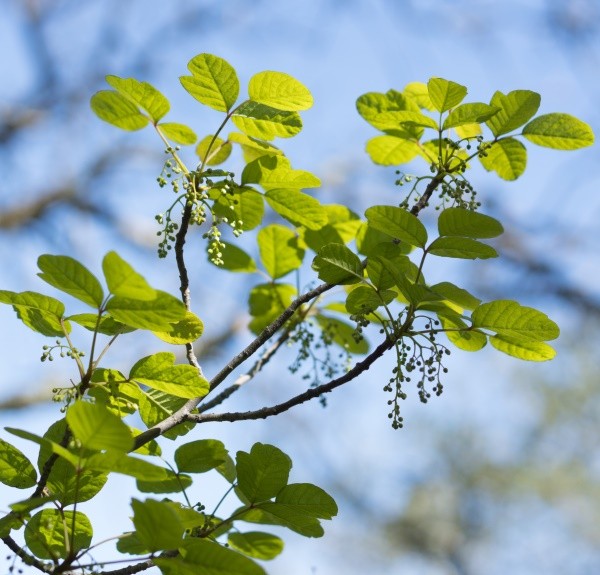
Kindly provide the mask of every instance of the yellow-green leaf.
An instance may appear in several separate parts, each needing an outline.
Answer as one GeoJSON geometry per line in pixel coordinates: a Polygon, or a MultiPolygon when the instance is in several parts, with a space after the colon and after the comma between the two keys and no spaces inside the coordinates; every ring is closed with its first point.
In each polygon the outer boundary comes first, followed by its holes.
{"type": "Polygon", "coordinates": [[[248,136],[269,141],[276,137],[287,138],[292,137],[300,132],[302,128],[302,121],[298,113],[294,111],[284,111],[253,101],[247,101],[239,106],[232,116],[232,120],[238,129],[248,136]]]}
{"type": "Polygon", "coordinates": [[[158,125],[160,129],[167,138],[178,144],[185,145],[192,145],[197,141],[197,136],[193,130],[184,124],[176,123],[163,123],[158,125]]]}
{"type": "Polygon", "coordinates": [[[215,138],[209,135],[201,140],[196,147],[195,151],[200,160],[205,162],[206,165],[211,166],[218,165],[227,160],[231,153],[232,149],[231,143],[225,141],[218,137],[215,138]]]}
{"type": "Polygon", "coordinates": [[[125,97],[117,92],[110,90],[102,90],[93,95],[90,102],[91,107],[95,114],[101,119],[119,128],[129,131],[135,131],[145,127],[149,124],[149,119],[139,111],[138,107],[125,97]]]}
{"type": "Polygon", "coordinates": [[[502,179],[510,181],[515,180],[525,171],[527,160],[527,152],[525,146],[519,141],[511,137],[508,137],[485,145],[484,154],[479,156],[479,160],[484,168],[489,171],[495,171],[502,179]]]}
{"type": "Polygon", "coordinates": [[[398,165],[409,162],[417,156],[420,152],[419,146],[413,141],[390,135],[382,135],[370,139],[367,143],[366,150],[372,161],[377,164],[386,166],[391,165],[398,165]]]}
{"type": "Polygon", "coordinates": [[[133,78],[120,78],[116,76],[106,76],[106,81],[110,85],[120,94],[147,112],[154,123],[156,123],[169,112],[170,106],[168,99],[162,93],[149,83],[145,82],[141,82],[133,78]]]}
{"type": "Polygon", "coordinates": [[[427,86],[428,88],[428,93],[432,103],[437,111],[444,112],[458,105],[463,100],[467,93],[467,88],[457,83],[440,78],[434,78],[429,79],[427,86]]]}
{"type": "Polygon", "coordinates": [[[313,104],[313,99],[309,90],[300,82],[291,76],[285,73],[270,71],[264,71],[253,76],[249,82],[248,91],[251,100],[258,102],[276,109],[288,111],[299,111],[309,109],[313,104]]]}
{"type": "Polygon", "coordinates": [[[568,150],[573,150],[589,146],[594,143],[594,135],[589,125],[582,121],[568,114],[560,113],[553,113],[539,116],[530,122],[524,127],[522,132],[523,136],[533,143],[538,145],[555,149],[568,150]]]}
{"type": "Polygon", "coordinates": [[[193,76],[182,76],[180,80],[184,88],[198,101],[220,112],[228,112],[236,102],[239,94],[239,82],[235,70],[225,59],[209,54],[203,53],[189,60],[188,67],[193,76]]]}
{"type": "Polygon", "coordinates": [[[156,331],[152,333],[161,340],[174,345],[181,345],[193,342],[199,339],[202,335],[204,327],[202,321],[192,311],[186,311],[185,317],[174,323],[169,331],[163,332],[156,331]]]}

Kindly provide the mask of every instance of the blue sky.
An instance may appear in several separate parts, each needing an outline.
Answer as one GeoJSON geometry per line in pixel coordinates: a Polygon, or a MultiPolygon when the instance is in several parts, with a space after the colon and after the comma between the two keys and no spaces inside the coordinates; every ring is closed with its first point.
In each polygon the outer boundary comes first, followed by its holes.
{"type": "MultiPolygon", "coordinates": [[[[163,30],[142,66],[133,66],[126,53],[109,45],[99,58],[106,67],[97,73],[134,76],[154,83],[171,98],[173,121],[186,121],[201,133],[213,130],[218,117],[202,110],[177,84],[188,60],[199,52],[211,52],[227,59],[238,70],[243,86],[256,71],[271,69],[289,72],[311,88],[316,106],[304,115],[304,130],[297,138],[280,143],[297,168],[313,170],[325,183],[318,197],[323,201],[349,202],[358,213],[374,201],[392,203],[399,201],[393,170],[373,166],[362,149],[374,130],[355,113],[355,99],[364,92],[400,89],[409,82],[440,76],[467,85],[471,100],[488,101],[495,90],[529,89],[542,93],[541,113],[558,111],[572,113],[598,128],[598,14],[595,2],[563,2],[578,30],[574,36],[560,35],[547,16],[560,9],[562,3],[538,1],[332,1],[249,2],[240,0],[220,3],[213,19],[191,31],[163,30]]],[[[363,486],[366,503],[383,514],[399,512],[411,487],[435,469],[435,442],[424,428],[445,429],[466,418],[492,442],[499,458],[511,453],[514,437],[508,420],[516,427],[528,425],[528,406],[508,393],[517,362],[487,350],[476,356],[455,353],[450,360],[445,394],[424,408],[413,398],[405,406],[407,429],[397,433],[389,429],[380,379],[387,377],[385,369],[373,372],[331,398],[328,410],[308,405],[278,420],[230,427],[213,426],[201,432],[223,437],[231,451],[249,448],[253,440],[273,442],[294,456],[296,481],[329,481],[363,486]]],[[[505,183],[477,168],[472,175],[482,198],[500,205],[516,229],[522,229],[531,250],[552,250],[571,280],[583,286],[597,286],[598,210],[596,147],[566,153],[530,148],[528,171],[517,182],[505,183]]],[[[52,240],[37,233],[0,235],[3,289],[44,289],[35,276],[37,254],[67,250],[98,272],[102,254],[114,248],[133,260],[154,285],[175,291],[172,262],[156,264],[149,255],[80,217],[67,213],[57,229],[69,240],[52,240]],[[11,265],[18,249],[20,266],[11,265]]],[[[82,105],[65,133],[60,118],[51,121],[42,139],[26,143],[0,188],[0,202],[9,204],[23,180],[33,189],[57,168],[76,175],[78,163],[89,161],[98,145],[128,141],[110,126],[103,125],[82,105]]],[[[0,372],[0,398],[66,376],[66,363],[46,367],[30,359],[39,355],[42,340],[18,325],[11,310],[0,308],[0,360],[7,367],[0,372]]],[[[306,542],[292,536],[283,558],[274,564],[271,573],[335,573],[336,567],[378,563],[360,544],[341,557],[337,546],[346,539],[355,513],[348,504],[323,540],[306,542]]],[[[127,212],[134,230],[149,238],[153,230],[152,216],[164,203],[154,184],[160,161],[133,159],[103,183],[108,205],[127,212]]],[[[87,10],[59,13],[48,32],[52,47],[65,56],[60,81],[76,85],[98,30],[102,8],[90,2],[87,10]]],[[[13,2],[0,25],[4,57],[0,61],[0,74],[12,80],[0,89],[0,101],[15,103],[30,88],[29,59],[13,2]]],[[[168,20],[172,6],[152,0],[110,4],[118,8],[111,22],[115,42],[138,47],[168,20]]],[[[119,480],[94,509],[101,516],[98,534],[109,535],[115,523],[113,509],[119,508],[118,520],[126,526],[131,482],[119,480]]],[[[272,366],[263,380],[236,400],[235,406],[262,405],[296,388],[272,389],[285,367],[283,361],[272,366]]],[[[55,415],[56,406],[40,406],[26,412],[2,412],[2,423],[42,433],[55,415]]],[[[533,292],[518,297],[549,312],[573,337],[581,321],[533,292]]],[[[517,564],[497,546],[494,567],[481,572],[539,573],[517,564]]],[[[113,358],[124,365],[134,356],[160,350],[156,342],[143,339],[113,358]]],[[[550,366],[524,366],[519,377],[529,378],[550,371],[570,370],[560,357],[550,366]]],[[[199,297],[196,311],[210,329],[218,329],[219,315],[199,297]]],[[[404,573],[445,573],[410,557],[402,566],[404,573]]],[[[231,311],[239,302],[239,287],[230,282],[219,286],[231,311]]],[[[483,274],[504,274],[502,263],[469,263],[483,274]]],[[[472,276],[464,267],[455,266],[447,270],[458,279],[472,276]]],[[[133,142],[152,141],[146,132],[126,136],[133,142]]],[[[542,551],[558,537],[551,530],[539,546],[542,551]]],[[[201,268],[192,280],[202,284],[207,272],[201,268]]],[[[190,10],[201,3],[181,2],[179,9],[190,10]]],[[[203,285],[203,297],[213,287],[203,285]]]]}

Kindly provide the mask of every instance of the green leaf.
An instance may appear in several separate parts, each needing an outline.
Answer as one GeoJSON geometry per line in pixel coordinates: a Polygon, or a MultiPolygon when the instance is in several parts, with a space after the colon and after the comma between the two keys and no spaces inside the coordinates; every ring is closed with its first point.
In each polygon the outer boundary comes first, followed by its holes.
{"type": "Polygon", "coordinates": [[[472,314],[473,327],[488,329],[506,338],[530,341],[544,341],[556,339],[559,334],[559,327],[543,313],[530,307],[521,306],[518,302],[507,300],[499,300],[482,304],[475,309],[472,314]]]}
{"type": "Polygon", "coordinates": [[[360,217],[355,213],[345,206],[337,204],[322,205],[327,217],[327,224],[315,230],[308,228],[301,231],[302,237],[308,247],[317,252],[325,245],[329,243],[339,243],[344,244],[354,240],[361,225],[360,217]]]}
{"type": "Polygon", "coordinates": [[[249,295],[249,310],[253,318],[249,326],[253,333],[258,333],[268,325],[282,313],[291,303],[297,294],[297,289],[293,286],[289,284],[282,284],[270,283],[268,284],[260,284],[252,288],[249,295]]]}
{"type": "Polygon", "coordinates": [[[327,283],[339,285],[347,285],[355,283],[362,280],[363,276],[363,268],[359,257],[343,244],[326,244],[318,253],[313,260],[312,267],[317,272],[320,279],[327,283]]]}
{"type": "Polygon", "coordinates": [[[94,404],[82,401],[77,401],[69,407],[66,416],[66,420],[75,438],[79,440],[84,448],[95,450],[113,450],[127,452],[133,447],[133,437],[128,427],[120,418],[113,414],[104,406],[100,404],[94,404]]]}
{"type": "Polygon", "coordinates": [[[370,227],[387,235],[405,242],[410,245],[424,248],[427,241],[427,233],[424,225],[420,222],[418,218],[406,210],[395,206],[377,205],[369,208],[364,212],[366,216],[370,227]]]}
{"type": "Polygon", "coordinates": [[[338,508],[333,498],[323,490],[317,486],[309,483],[302,483],[298,484],[290,484],[283,488],[278,494],[276,498],[276,502],[287,506],[302,514],[321,519],[331,519],[338,514],[338,508]]]}
{"type": "Polygon", "coordinates": [[[54,509],[43,509],[30,518],[25,529],[25,541],[31,552],[40,559],[65,559],[69,553],[75,555],[81,550],[90,547],[93,533],[92,526],[87,516],[80,512],[54,509]]]}
{"type": "Polygon", "coordinates": [[[410,161],[420,154],[420,149],[417,143],[409,140],[390,135],[384,135],[372,138],[367,142],[366,151],[374,163],[385,166],[394,165],[399,165],[410,161]]]}
{"type": "Polygon", "coordinates": [[[496,142],[490,143],[489,147],[485,147],[484,155],[478,156],[483,167],[488,171],[494,171],[503,179],[509,181],[516,180],[525,170],[527,163],[527,152],[525,146],[519,141],[513,138],[504,138],[496,142]]]}
{"type": "Polygon", "coordinates": [[[419,107],[430,111],[435,111],[435,107],[431,101],[428,91],[427,85],[421,82],[411,82],[405,86],[403,93],[418,104],[419,107]]]}
{"type": "Polygon", "coordinates": [[[57,501],[63,506],[89,501],[98,494],[106,483],[108,478],[108,473],[85,469],[81,469],[75,472],[72,466],[63,459],[58,459],[53,466],[47,481],[46,487],[47,493],[51,496],[53,500],[57,501]]]}
{"type": "Polygon", "coordinates": [[[135,532],[131,532],[120,535],[115,546],[119,552],[124,554],[139,555],[149,554],[149,550],[141,543],[135,532]]]}
{"type": "MultiPolygon", "coordinates": [[[[398,255],[410,253],[414,248],[406,243],[400,243],[394,242],[390,236],[369,226],[367,222],[363,222],[357,232],[356,237],[356,244],[360,254],[370,256],[375,254],[380,255],[378,250],[383,249],[388,249],[393,250],[394,257],[398,255]]],[[[385,253],[384,257],[391,257],[391,254],[385,253]]]]}
{"type": "Polygon", "coordinates": [[[245,231],[255,229],[262,221],[264,213],[264,202],[262,194],[250,187],[236,187],[233,191],[226,196],[222,196],[215,203],[213,207],[215,214],[221,217],[226,217],[230,220],[235,219],[239,228],[245,231]]]}
{"type": "Polygon", "coordinates": [[[164,136],[175,143],[182,145],[193,145],[197,140],[197,136],[193,130],[184,124],[176,123],[160,123],[159,127],[164,136]]]}
{"type": "Polygon", "coordinates": [[[181,557],[167,558],[155,558],[154,563],[159,567],[164,575],[265,575],[263,568],[250,559],[241,554],[226,548],[215,542],[204,539],[194,538],[187,538],[180,549],[181,557]]]}
{"type": "Polygon", "coordinates": [[[184,318],[172,324],[170,330],[160,332],[154,331],[153,334],[161,340],[174,345],[180,345],[193,342],[199,339],[202,335],[204,327],[202,322],[192,311],[187,311],[184,318]]]}
{"type": "Polygon", "coordinates": [[[183,541],[184,528],[175,510],[166,502],[149,499],[143,502],[133,498],[131,504],[134,514],[132,519],[136,529],[135,533],[141,544],[151,552],[163,550],[177,549],[183,541]]]}
{"type": "Polygon", "coordinates": [[[436,110],[442,113],[457,106],[463,100],[467,93],[467,88],[457,83],[440,78],[431,78],[427,84],[429,97],[436,110]]]}
{"type": "Polygon", "coordinates": [[[265,195],[265,199],[272,209],[284,218],[298,227],[303,226],[312,230],[318,230],[327,224],[328,218],[323,205],[316,199],[306,194],[293,189],[269,189],[265,195]]]}
{"type": "Polygon", "coordinates": [[[147,461],[130,456],[120,452],[112,451],[95,453],[85,459],[85,468],[91,470],[107,473],[117,473],[133,477],[140,480],[147,481],[162,481],[169,478],[168,472],[169,470],[153,464],[147,461]]]}
{"type": "Polygon", "coordinates": [[[281,72],[265,71],[254,75],[249,82],[248,91],[250,99],[257,102],[280,110],[289,111],[300,111],[309,109],[313,104],[313,99],[309,90],[301,83],[290,75],[281,72]]]}
{"type": "Polygon", "coordinates": [[[65,459],[74,467],[77,468],[79,464],[79,458],[61,445],[51,440],[44,437],[41,437],[27,431],[9,427],[5,427],[6,431],[12,434],[35,443],[65,459]]]}
{"type": "Polygon", "coordinates": [[[21,321],[33,330],[48,336],[57,336],[62,337],[71,330],[68,322],[60,323],[64,315],[65,308],[63,303],[56,299],[39,293],[29,291],[18,293],[5,290],[0,290],[0,303],[12,305],[21,321]]]}
{"type": "Polygon", "coordinates": [[[107,315],[102,316],[98,323],[98,314],[90,313],[70,315],[66,319],[79,325],[92,332],[97,332],[101,334],[113,336],[113,335],[129,333],[135,331],[135,328],[126,325],[107,315]]]}
{"type": "Polygon", "coordinates": [[[37,481],[37,474],[32,464],[22,452],[12,445],[4,440],[0,439],[0,482],[11,487],[22,489],[26,489],[34,486],[37,481]]]}
{"type": "Polygon", "coordinates": [[[282,156],[262,156],[246,165],[242,173],[242,184],[245,185],[256,183],[261,185],[265,190],[286,189],[291,189],[298,190],[302,188],[312,188],[319,187],[321,183],[319,179],[311,173],[307,171],[292,169],[289,160],[282,156]]]}
{"type": "Polygon", "coordinates": [[[232,150],[232,145],[229,143],[218,137],[215,138],[209,135],[200,141],[196,147],[195,151],[201,162],[204,161],[207,166],[211,166],[218,165],[226,161],[230,155],[232,150]]]}
{"type": "Polygon", "coordinates": [[[523,128],[522,135],[530,141],[538,145],[555,149],[568,150],[573,150],[589,146],[594,143],[594,135],[592,130],[588,124],[568,114],[560,113],[553,113],[539,116],[530,122],[523,128]]]}
{"type": "MultiPolygon", "coordinates": [[[[382,253],[382,257],[388,261],[388,265],[384,264],[378,253],[374,252],[368,259],[366,268],[369,279],[378,290],[386,290],[396,284],[395,280],[388,268],[390,264],[401,273],[405,276],[410,277],[411,281],[415,279],[418,268],[411,262],[409,258],[403,255],[391,255],[386,258],[382,253]]],[[[392,247],[396,244],[390,244],[392,247]]]]}
{"type": "Polygon", "coordinates": [[[257,239],[261,260],[265,269],[272,279],[277,279],[300,267],[302,263],[305,251],[298,244],[298,238],[292,230],[280,225],[274,224],[265,227],[260,230],[258,234],[257,239]]]}
{"type": "Polygon", "coordinates": [[[276,557],[283,551],[284,543],[282,539],[274,535],[267,533],[254,531],[243,533],[237,532],[228,534],[228,543],[230,547],[248,556],[261,560],[270,560],[276,557]]]}
{"type": "MultiPolygon", "coordinates": [[[[419,105],[411,98],[407,97],[403,94],[394,90],[389,90],[386,94],[374,92],[367,93],[359,97],[356,102],[357,112],[376,129],[384,131],[389,129],[389,125],[385,116],[381,117],[381,113],[395,111],[406,111],[419,112],[419,105]],[[379,120],[383,117],[383,121],[379,120]]],[[[404,124],[393,130],[395,136],[406,139],[417,140],[422,136],[423,128],[414,125],[404,124]]]]}
{"type": "Polygon", "coordinates": [[[488,245],[473,239],[465,237],[451,236],[440,237],[435,240],[428,246],[427,251],[429,254],[443,257],[467,259],[486,259],[499,256],[495,249],[488,245]]]}
{"type": "Polygon", "coordinates": [[[492,217],[473,211],[462,208],[446,208],[440,215],[438,222],[438,231],[441,236],[462,236],[471,238],[482,239],[493,238],[502,234],[504,230],[500,222],[492,217]]]}
{"type": "Polygon", "coordinates": [[[284,111],[249,100],[237,107],[235,112],[232,117],[232,121],[238,129],[248,136],[264,140],[269,141],[277,137],[286,138],[293,137],[301,131],[302,127],[302,121],[298,113],[293,111],[284,111]]]}
{"type": "Polygon", "coordinates": [[[13,503],[8,506],[14,513],[16,515],[27,513],[44,505],[52,501],[51,497],[44,496],[42,497],[31,497],[24,500],[13,503]]]}
{"type": "Polygon", "coordinates": [[[129,379],[152,388],[178,397],[190,399],[204,396],[208,392],[209,386],[207,380],[200,375],[195,367],[187,364],[175,365],[175,354],[168,352],[162,352],[140,359],[131,369],[129,379]]]}
{"type": "Polygon", "coordinates": [[[255,443],[249,452],[237,451],[236,464],[238,488],[251,504],[269,500],[276,496],[287,483],[292,464],[291,459],[279,449],[271,445],[259,443],[255,443]]]}
{"type": "Polygon", "coordinates": [[[379,293],[370,286],[364,285],[359,285],[348,294],[345,305],[349,314],[368,314],[384,304],[388,303],[394,299],[396,293],[387,291],[379,293]]]}
{"type": "Polygon", "coordinates": [[[472,310],[476,308],[482,301],[468,292],[468,291],[457,286],[449,282],[442,282],[437,284],[430,286],[431,290],[441,295],[446,299],[458,305],[463,309],[472,310]]]}
{"type": "Polygon", "coordinates": [[[103,260],[102,266],[105,277],[110,293],[116,296],[147,301],[155,299],[157,292],[148,284],[144,278],[133,269],[131,265],[124,260],[115,252],[111,251],[106,254],[103,260]]]}
{"type": "Polygon", "coordinates": [[[263,524],[272,524],[284,526],[306,537],[323,537],[324,531],[319,520],[315,517],[304,513],[291,506],[274,502],[265,502],[260,504],[259,508],[250,510],[240,518],[245,521],[263,524]]]}
{"type": "Polygon", "coordinates": [[[282,151],[268,142],[255,138],[239,132],[231,132],[228,137],[228,141],[238,143],[242,149],[246,163],[249,163],[259,157],[266,155],[283,155],[282,151]]]}
{"type": "MultiPolygon", "coordinates": [[[[142,420],[149,429],[159,423],[180,409],[187,401],[186,399],[169,394],[154,389],[150,389],[143,392],[139,402],[139,413],[142,420]]],[[[169,439],[173,439],[190,431],[194,425],[192,422],[185,422],[162,434],[169,439]]]]}
{"type": "Polygon", "coordinates": [[[91,107],[94,113],[102,120],[121,129],[129,131],[137,131],[147,126],[150,120],[139,111],[138,107],[122,95],[111,90],[101,90],[93,95],[90,102],[91,107]]]}
{"type": "Polygon", "coordinates": [[[372,118],[375,122],[385,130],[394,130],[398,128],[402,128],[402,124],[407,124],[422,127],[437,129],[438,125],[436,121],[430,117],[425,115],[418,111],[410,110],[387,110],[376,114],[372,118]]]}
{"type": "Polygon", "coordinates": [[[210,54],[202,53],[189,60],[188,67],[193,76],[182,76],[180,80],[184,88],[198,101],[220,112],[228,112],[236,102],[239,94],[239,82],[235,70],[226,60],[210,54]]]}
{"type": "Polygon", "coordinates": [[[541,99],[539,94],[535,92],[527,90],[515,90],[505,95],[498,90],[492,97],[490,104],[500,108],[500,111],[486,122],[495,137],[511,132],[524,124],[534,116],[539,107],[541,99]]]}
{"type": "Polygon", "coordinates": [[[168,332],[173,328],[173,324],[185,318],[187,310],[181,301],[166,292],[156,291],[156,298],[149,300],[141,300],[118,296],[111,297],[106,306],[107,312],[118,321],[130,326],[141,329],[146,329],[151,331],[168,332]]]}
{"type": "Polygon", "coordinates": [[[0,538],[8,537],[13,529],[20,529],[23,524],[23,519],[15,514],[9,513],[0,518],[0,538]]]}
{"type": "Polygon", "coordinates": [[[477,330],[470,329],[461,321],[454,321],[442,316],[440,318],[443,327],[446,331],[445,334],[451,343],[452,343],[458,348],[465,351],[474,352],[481,350],[487,343],[487,336],[483,333],[477,330]]]}
{"type": "Polygon", "coordinates": [[[92,307],[100,307],[104,299],[104,295],[103,290],[97,278],[86,268],[76,260],[67,256],[55,256],[46,254],[38,257],[38,266],[42,272],[37,275],[49,284],[64,292],[69,294],[92,307]]]}
{"type": "Polygon", "coordinates": [[[170,106],[168,99],[163,94],[150,84],[146,82],[141,82],[133,78],[120,78],[116,76],[106,76],[107,83],[123,96],[133,103],[146,111],[155,124],[164,116],[168,113],[170,106]]]}
{"type": "Polygon", "coordinates": [[[492,346],[502,352],[519,359],[530,361],[547,361],[552,359],[556,356],[556,351],[546,343],[538,341],[524,341],[517,338],[513,338],[502,335],[496,335],[489,338],[492,346]]]}
{"type": "Polygon", "coordinates": [[[177,474],[169,469],[166,472],[166,477],[161,480],[153,481],[149,480],[137,479],[136,484],[137,487],[140,492],[149,493],[180,493],[191,486],[193,482],[192,478],[188,475],[179,473],[177,474]]]}
{"type": "Polygon", "coordinates": [[[221,250],[223,263],[217,267],[219,267],[232,272],[243,273],[252,273],[257,271],[256,263],[250,255],[234,244],[226,242],[222,242],[221,250]]]}
{"type": "Polygon", "coordinates": [[[442,128],[444,130],[468,124],[476,123],[480,124],[491,118],[500,111],[499,107],[481,103],[470,103],[460,105],[453,109],[444,121],[442,128]]]}
{"type": "Polygon", "coordinates": [[[228,452],[222,442],[214,439],[204,439],[195,441],[179,446],[175,452],[175,461],[179,472],[200,473],[204,473],[216,468],[225,463],[228,457],[228,452]]]}

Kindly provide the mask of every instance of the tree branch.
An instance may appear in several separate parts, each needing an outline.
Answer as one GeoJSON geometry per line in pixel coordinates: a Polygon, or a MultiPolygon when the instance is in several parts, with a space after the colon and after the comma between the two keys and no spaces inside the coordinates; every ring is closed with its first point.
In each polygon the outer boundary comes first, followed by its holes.
{"type": "Polygon", "coordinates": [[[25,564],[36,568],[45,573],[53,573],[53,567],[51,564],[47,564],[24,551],[10,536],[2,537],[2,540],[25,564]]]}
{"type": "MultiPolygon", "coordinates": [[[[322,284],[300,296],[289,305],[284,312],[270,324],[243,350],[234,357],[210,382],[210,391],[214,390],[232,371],[254,354],[265,343],[290,319],[299,307],[336,286],[332,284],[322,284]]],[[[181,423],[186,421],[187,417],[199,404],[203,398],[195,398],[190,400],[169,417],[135,437],[133,451],[181,423]]]]}
{"type": "Polygon", "coordinates": [[[211,400],[206,403],[201,405],[197,410],[202,413],[222,403],[234,393],[256,376],[261,370],[270,360],[284,343],[290,338],[290,331],[286,330],[277,340],[277,341],[268,348],[254,364],[249,371],[237,378],[234,383],[225,389],[211,400]]]}
{"type": "Polygon", "coordinates": [[[227,421],[231,422],[244,420],[263,419],[279,414],[288,410],[293,407],[301,404],[317,397],[353,380],[359,375],[370,368],[373,363],[383,356],[385,352],[392,348],[394,344],[393,340],[386,339],[364,360],[356,364],[353,368],[343,375],[325,384],[309,389],[303,393],[292,398],[286,402],[269,407],[262,408],[254,411],[225,413],[221,414],[187,414],[186,420],[200,423],[214,421],[227,421]]]}

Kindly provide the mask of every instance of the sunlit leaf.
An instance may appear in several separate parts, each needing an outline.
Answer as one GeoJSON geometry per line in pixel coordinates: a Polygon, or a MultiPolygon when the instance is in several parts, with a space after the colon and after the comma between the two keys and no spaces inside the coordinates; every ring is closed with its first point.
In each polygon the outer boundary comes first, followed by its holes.
{"type": "Polygon", "coordinates": [[[203,397],[208,391],[208,382],[200,375],[195,367],[187,364],[174,365],[175,359],[175,354],[168,352],[161,352],[141,359],[131,368],[129,379],[163,392],[183,398],[203,397]]]}
{"type": "Polygon", "coordinates": [[[312,267],[317,272],[320,279],[325,282],[332,284],[337,284],[346,285],[355,283],[359,281],[363,278],[363,268],[359,257],[343,244],[327,244],[320,250],[313,260],[312,267]]]}
{"type": "Polygon", "coordinates": [[[573,150],[589,146],[594,143],[594,135],[589,125],[582,121],[568,114],[560,113],[553,113],[539,116],[524,126],[522,133],[525,138],[538,145],[555,149],[568,150],[573,150]]]}
{"type": "Polygon", "coordinates": [[[299,111],[309,109],[313,104],[313,99],[309,90],[301,83],[290,75],[281,72],[265,71],[254,75],[250,80],[248,88],[248,92],[251,100],[258,102],[276,109],[288,111],[299,111]]]}
{"type": "Polygon", "coordinates": [[[133,103],[121,94],[111,90],[101,90],[93,95],[90,102],[92,109],[97,116],[104,121],[124,130],[131,131],[136,131],[146,127],[149,123],[149,119],[139,111],[138,106],[133,103]]]}
{"type": "Polygon", "coordinates": [[[193,76],[182,76],[180,80],[184,88],[198,101],[220,112],[228,112],[236,102],[239,94],[239,81],[234,68],[224,59],[210,54],[202,53],[189,60],[188,67],[193,76]]]}
{"type": "Polygon", "coordinates": [[[45,509],[35,514],[28,522],[25,529],[25,541],[32,553],[40,559],[65,559],[69,553],[75,553],[90,546],[93,533],[92,526],[87,516],[80,512],[55,509],[45,509]]]}
{"type": "Polygon", "coordinates": [[[160,123],[159,127],[163,134],[170,140],[181,145],[192,145],[197,141],[197,136],[193,130],[184,124],[176,123],[160,123]]]}
{"type": "Polygon", "coordinates": [[[84,448],[95,450],[104,450],[129,451],[133,446],[133,438],[128,427],[120,418],[113,414],[104,406],[100,404],[94,404],[82,401],[76,401],[69,408],[66,415],[66,420],[75,438],[79,440],[84,448]]]}
{"type": "Polygon", "coordinates": [[[467,93],[467,88],[457,83],[440,78],[431,78],[427,83],[429,97],[436,110],[440,112],[444,112],[458,105],[463,100],[467,93]]]}
{"type": "Polygon", "coordinates": [[[500,222],[490,216],[477,212],[463,208],[454,207],[443,210],[438,219],[438,230],[441,236],[461,236],[478,239],[494,238],[502,234],[504,230],[500,222]]]}
{"type": "Polygon", "coordinates": [[[298,244],[298,236],[290,229],[280,225],[272,224],[261,229],[258,234],[257,239],[261,260],[264,267],[267,272],[273,279],[277,279],[300,267],[302,263],[304,255],[304,250],[298,244]]]}
{"type": "Polygon", "coordinates": [[[121,78],[110,75],[106,77],[107,83],[123,96],[146,111],[154,123],[156,123],[169,112],[170,106],[168,99],[152,85],[146,82],[141,82],[133,78],[121,78]]]}
{"type": "Polygon", "coordinates": [[[12,445],[4,440],[0,439],[0,482],[11,487],[21,489],[25,489],[35,486],[37,479],[37,474],[32,464],[22,452],[12,445]]]}
{"type": "Polygon", "coordinates": [[[387,235],[405,242],[413,246],[424,247],[427,241],[427,233],[425,227],[418,218],[406,210],[395,206],[378,205],[370,207],[366,210],[365,214],[369,223],[369,226],[387,235]]]}
{"type": "Polygon", "coordinates": [[[479,160],[484,168],[489,171],[494,171],[503,179],[509,181],[517,179],[525,170],[527,163],[527,152],[525,146],[519,141],[513,138],[504,138],[496,142],[485,144],[484,154],[479,156],[479,160]]]}

